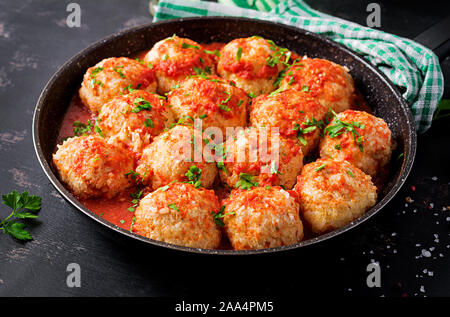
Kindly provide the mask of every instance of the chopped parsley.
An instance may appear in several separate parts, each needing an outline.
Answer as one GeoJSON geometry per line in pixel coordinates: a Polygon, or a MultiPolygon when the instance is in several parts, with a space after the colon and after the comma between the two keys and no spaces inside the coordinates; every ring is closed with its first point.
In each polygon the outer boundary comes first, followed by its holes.
{"type": "Polygon", "coordinates": [[[280,87],[274,91],[268,95],[270,96],[268,97],[271,97],[283,91],[283,89],[284,88],[280,87]]]}
{"type": "Polygon", "coordinates": [[[130,84],[124,88],[124,93],[126,93],[128,91],[130,93],[134,92],[138,90],[140,88],[141,84],[138,84],[137,88],[136,86],[137,89],[132,88],[132,84],[130,84]]]}
{"type": "Polygon", "coordinates": [[[193,48],[191,49],[196,49],[196,50],[200,49],[200,47],[195,45],[193,45],[186,43],[183,42],[181,47],[184,49],[193,48]]]}
{"type": "Polygon", "coordinates": [[[235,187],[236,188],[240,188],[245,190],[249,190],[253,187],[257,187],[258,186],[258,182],[253,182],[253,178],[254,176],[244,173],[241,172],[239,175],[239,180],[236,182],[235,187]]]}
{"type": "Polygon", "coordinates": [[[205,79],[211,79],[206,76],[207,74],[211,74],[211,67],[209,66],[205,66],[205,68],[203,69],[199,67],[194,67],[194,69],[195,73],[205,79]],[[202,77],[203,76],[205,77],[202,77]]]}
{"type": "Polygon", "coordinates": [[[90,76],[91,78],[95,78],[95,76],[99,73],[104,70],[104,67],[98,67],[96,68],[92,71],[90,76]]]}
{"type": "Polygon", "coordinates": [[[203,51],[207,54],[214,55],[218,57],[219,57],[221,56],[219,50],[209,51],[211,50],[205,50],[203,51]]]}
{"type": "Polygon", "coordinates": [[[165,190],[169,189],[169,185],[165,185],[165,186],[160,187],[157,189],[155,190],[158,191],[167,191],[165,190]]]}
{"type": "Polygon", "coordinates": [[[113,68],[114,71],[119,74],[121,78],[126,78],[126,77],[123,73],[122,71],[123,67],[124,66],[117,66],[113,68]]]}
{"type": "Polygon", "coordinates": [[[323,169],[326,165],[325,163],[323,164],[313,170],[318,171],[319,171],[323,169]]]}
{"type": "Polygon", "coordinates": [[[222,227],[225,225],[223,221],[223,218],[227,215],[235,215],[235,212],[231,212],[225,213],[225,205],[223,205],[219,211],[219,212],[216,213],[212,212],[210,213],[213,215],[214,221],[218,226],[222,227]]]}
{"type": "Polygon", "coordinates": [[[162,57],[162,60],[165,61],[168,59],[168,55],[166,54],[165,53],[162,57]]]}
{"type": "Polygon", "coordinates": [[[129,177],[131,180],[136,180],[136,178],[137,178],[141,175],[135,171],[131,170],[125,174],[125,176],[128,180],[129,177]]]}
{"type": "Polygon", "coordinates": [[[226,91],[223,92],[226,93],[228,95],[226,99],[222,100],[220,104],[219,103],[219,108],[225,111],[229,111],[231,110],[228,106],[224,105],[226,104],[230,101],[231,97],[231,93],[226,91]]]}
{"type": "Polygon", "coordinates": [[[273,84],[274,87],[276,87],[280,86],[282,80],[284,79],[286,70],[285,68],[284,70],[280,71],[276,79],[273,84]]]}
{"type": "Polygon", "coordinates": [[[274,54],[270,55],[266,60],[268,66],[273,67],[280,63],[282,63],[289,66],[288,62],[290,58],[291,54],[287,48],[283,48],[278,46],[271,40],[267,40],[268,44],[269,42],[270,48],[273,52],[274,50],[274,54]]]}
{"type": "Polygon", "coordinates": [[[200,181],[202,170],[195,165],[191,165],[189,169],[185,174],[189,181],[187,183],[194,185],[195,188],[199,188],[201,185],[201,179],[200,181]]]}
{"type": "Polygon", "coordinates": [[[100,127],[98,125],[99,120],[101,123],[101,119],[97,118],[95,122],[94,129],[95,132],[99,134],[102,138],[105,138],[105,136],[102,131],[100,127]]]}
{"type": "Polygon", "coordinates": [[[92,132],[92,129],[93,125],[91,121],[92,120],[88,120],[87,124],[85,124],[79,121],[75,121],[73,124],[73,132],[75,136],[85,136],[92,132]]]}
{"type": "Polygon", "coordinates": [[[236,54],[236,60],[239,61],[240,61],[240,60],[242,56],[242,51],[243,51],[242,47],[239,47],[236,54]]]}
{"type": "Polygon", "coordinates": [[[317,128],[315,125],[306,127],[307,128],[302,128],[301,129],[300,124],[296,123],[293,129],[295,131],[297,131],[297,138],[300,142],[303,145],[307,145],[307,141],[306,140],[303,136],[305,134],[307,134],[313,131],[317,128]]]}
{"type": "Polygon", "coordinates": [[[349,123],[342,121],[336,117],[336,115],[333,111],[335,117],[331,124],[326,127],[324,131],[332,138],[338,137],[340,135],[345,132],[350,132],[354,140],[355,144],[357,144],[361,152],[363,152],[362,136],[360,134],[355,128],[364,129],[365,125],[358,122],[353,122],[349,123]]]}
{"type": "Polygon", "coordinates": [[[179,208],[176,203],[172,203],[168,205],[169,208],[174,210],[178,212],[180,211],[179,208]]]}
{"type": "Polygon", "coordinates": [[[350,169],[347,169],[347,173],[353,178],[354,178],[354,175],[350,169]]]}
{"type": "Polygon", "coordinates": [[[130,226],[130,230],[129,230],[132,234],[133,230],[133,227],[135,223],[136,219],[136,217],[133,217],[132,220],[132,222],[130,226]]]}
{"type": "Polygon", "coordinates": [[[145,125],[146,129],[147,127],[154,128],[154,124],[152,120],[149,118],[148,117],[145,121],[145,125]]]}
{"type": "Polygon", "coordinates": [[[301,91],[304,92],[309,92],[310,90],[308,86],[304,85],[303,84],[301,91]]]}
{"type": "Polygon", "coordinates": [[[91,80],[90,83],[92,87],[93,88],[94,88],[96,84],[100,86],[103,86],[103,83],[95,78],[97,74],[104,70],[104,68],[102,67],[97,67],[92,71],[90,76],[91,80]]]}
{"type": "Polygon", "coordinates": [[[132,109],[131,112],[136,113],[137,113],[143,110],[151,110],[152,108],[152,106],[148,101],[141,97],[137,97],[133,102],[133,105],[136,107],[132,109]]]}

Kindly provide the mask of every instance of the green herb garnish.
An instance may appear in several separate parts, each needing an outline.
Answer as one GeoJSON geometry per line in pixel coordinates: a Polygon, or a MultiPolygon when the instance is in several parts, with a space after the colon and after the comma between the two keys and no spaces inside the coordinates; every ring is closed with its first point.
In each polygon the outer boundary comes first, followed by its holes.
{"type": "Polygon", "coordinates": [[[240,61],[240,60],[242,56],[242,51],[243,51],[242,47],[239,47],[236,54],[236,60],[239,61],[240,61]]]}
{"type": "Polygon", "coordinates": [[[17,219],[35,219],[38,217],[35,213],[41,209],[41,198],[38,196],[31,195],[26,191],[20,194],[15,190],[6,195],[2,195],[2,203],[12,209],[10,215],[3,219],[0,223],[0,230],[9,235],[19,240],[26,241],[33,239],[30,233],[25,229],[26,225],[20,222],[17,222],[17,219]]]}
{"type": "Polygon", "coordinates": [[[123,74],[122,70],[123,66],[117,66],[113,68],[114,71],[119,74],[121,78],[125,78],[127,77],[123,74]]]}
{"type": "Polygon", "coordinates": [[[225,205],[223,205],[219,211],[219,212],[216,213],[212,212],[210,213],[212,214],[214,218],[214,222],[219,226],[222,227],[225,225],[223,221],[223,218],[227,215],[235,215],[235,212],[231,212],[225,213],[225,205]]]}
{"type": "Polygon", "coordinates": [[[236,182],[235,187],[236,188],[240,188],[245,190],[249,190],[253,187],[257,187],[258,186],[258,182],[253,182],[253,178],[254,176],[244,173],[241,172],[239,175],[239,180],[236,182]]]}
{"type": "Polygon", "coordinates": [[[186,43],[183,42],[181,47],[184,49],[186,49],[190,48],[198,50],[201,47],[194,45],[193,45],[186,43]]]}
{"type": "Polygon", "coordinates": [[[195,188],[199,188],[201,185],[201,179],[200,181],[202,170],[195,165],[191,165],[189,169],[185,174],[189,181],[187,183],[194,185],[195,188]]]}
{"type": "Polygon", "coordinates": [[[324,131],[332,138],[338,137],[340,135],[345,132],[350,132],[354,140],[355,144],[357,144],[361,152],[363,152],[362,137],[356,129],[356,128],[363,129],[365,128],[365,125],[358,122],[353,122],[349,123],[342,121],[335,116],[337,115],[333,112],[335,117],[331,124],[326,127],[324,131]]]}
{"type": "Polygon", "coordinates": [[[218,57],[219,57],[221,56],[219,50],[209,51],[211,50],[205,50],[203,51],[207,54],[214,55],[218,57]]]}
{"type": "Polygon", "coordinates": [[[88,120],[87,124],[82,123],[79,121],[75,121],[73,124],[73,132],[75,136],[85,136],[92,132],[91,128],[92,130],[93,125],[91,121],[92,120],[88,120]]]}
{"type": "Polygon", "coordinates": [[[323,169],[326,165],[325,163],[323,164],[313,170],[318,171],[319,171],[323,169]]]}
{"type": "Polygon", "coordinates": [[[131,112],[136,113],[137,113],[143,110],[151,110],[152,108],[152,106],[148,101],[141,97],[137,97],[133,102],[133,105],[136,107],[132,109],[131,112]]]}
{"type": "Polygon", "coordinates": [[[145,125],[146,129],[147,127],[154,128],[154,124],[152,120],[149,118],[148,117],[145,121],[145,125]]]}

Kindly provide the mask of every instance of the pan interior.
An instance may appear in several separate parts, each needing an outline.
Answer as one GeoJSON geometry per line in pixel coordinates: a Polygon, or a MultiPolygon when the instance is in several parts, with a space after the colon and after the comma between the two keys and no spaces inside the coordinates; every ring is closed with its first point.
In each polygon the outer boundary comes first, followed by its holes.
{"type": "Polygon", "coordinates": [[[146,242],[185,251],[216,254],[250,254],[271,252],[295,248],[319,242],[341,233],[359,224],[377,212],[394,196],[406,179],[414,159],[416,144],[416,136],[410,110],[398,91],[387,78],[360,56],[346,48],[326,38],[303,30],[274,23],[241,18],[204,17],[166,21],[145,25],[115,34],[92,45],[72,58],[57,71],[44,89],[38,101],[33,122],[33,138],[38,158],[45,172],[53,184],[65,198],[84,213],[105,225],[121,233],[146,242]],[[190,38],[200,43],[227,42],[233,39],[257,35],[273,40],[279,45],[294,51],[301,55],[327,59],[347,67],[354,79],[356,88],[360,90],[376,116],[385,119],[397,144],[397,148],[393,154],[392,160],[397,160],[393,163],[391,174],[385,187],[379,196],[378,203],[363,216],[349,225],[324,235],[289,246],[269,249],[247,251],[205,250],[182,247],[148,239],[119,228],[95,215],[80,203],[64,187],[57,178],[51,162],[60,126],[70,102],[71,97],[75,94],[87,69],[107,57],[130,56],[141,51],[150,49],[157,41],[173,35],[190,38]],[[403,152],[401,160],[395,159],[403,152]]]}

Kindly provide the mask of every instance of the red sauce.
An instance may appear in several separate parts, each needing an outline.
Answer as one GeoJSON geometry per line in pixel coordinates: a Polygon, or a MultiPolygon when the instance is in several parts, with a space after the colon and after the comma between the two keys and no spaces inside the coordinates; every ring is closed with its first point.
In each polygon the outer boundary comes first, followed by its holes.
{"type": "Polygon", "coordinates": [[[129,208],[133,206],[131,199],[130,194],[136,191],[133,189],[119,195],[112,199],[79,199],[80,202],[95,214],[112,223],[126,230],[130,230],[131,225],[133,221],[134,213],[127,210],[129,208]]]}
{"type": "Polygon", "coordinates": [[[70,104],[67,111],[60,128],[59,135],[57,141],[58,144],[61,144],[64,139],[68,137],[73,137],[73,124],[76,120],[86,124],[90,118],[94,125],[95,117],[82,103],[78,93],[76,93],[71,100],[70,104]]]}

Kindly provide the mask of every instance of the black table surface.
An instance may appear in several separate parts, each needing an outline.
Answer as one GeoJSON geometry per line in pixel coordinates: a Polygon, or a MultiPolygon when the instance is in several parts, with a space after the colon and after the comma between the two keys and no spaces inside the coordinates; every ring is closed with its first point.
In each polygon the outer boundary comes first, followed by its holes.
{"type": "MultiPolygon", "coordinates": [[[[377,215],[353,230],[321,244],[278,254],[259,256],[208,256],[182,253],[145,244],[122,236],[88,218],[63,199],[50,183],[41,169],[34,152],[31,133],[32,116],[38,96],[49,78],[67,59],[96,40],[122,29],[151,21],[147,0],[124,1],[120,0],[78,1],[82,9],[81,28],[68,28],[65,23],[67,1],[53,0],[29,1],[0,1],[0,193],[7,193],[15,189],[42,196],[42,208],[38,220],[30,229],[35,239],[23,244],[6,235],[0,235],[0,296],[143,296],[226,295],[308,295],[437,296],[450,296],[450,201],[449,196],[450,168],[449,119],[437,120],[429,131],[419,137],[416,161],[405,185],[394,199],[377,215]],[[381,270],[381,287],[369,288],[366,283],[368,263],[379,262],[381,270]],[[81,288],[69,288],[66,283],[68,263],[78,263],[81,269],[81,288]],[[404,201],[408,196],[412,199],[411,204],[404,201]]],[[[381,30],[412,38],[443,18],[449,11],[450,3],[443,2],[424,7],[423,2],[411,3],[406,7],[399,1],[378,1],[382,8],[381,30]]],[[[314,8],[360,23],[365,23],[367,1],[327,1],[314,1],[314,8]]],[[[8,208],[0,206],[0,218],[8,213],[8,208]]]]}

